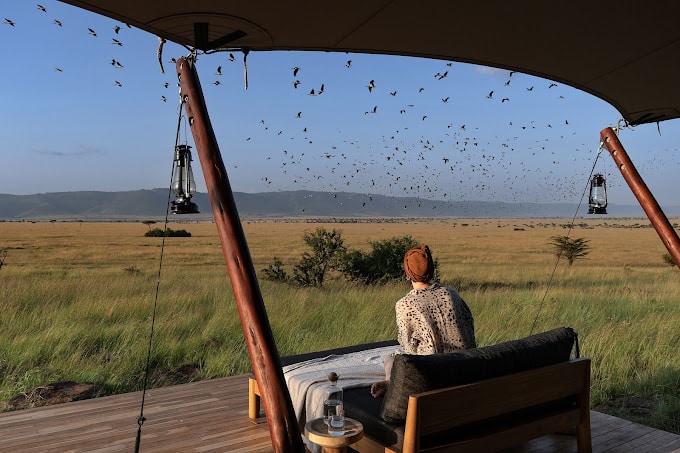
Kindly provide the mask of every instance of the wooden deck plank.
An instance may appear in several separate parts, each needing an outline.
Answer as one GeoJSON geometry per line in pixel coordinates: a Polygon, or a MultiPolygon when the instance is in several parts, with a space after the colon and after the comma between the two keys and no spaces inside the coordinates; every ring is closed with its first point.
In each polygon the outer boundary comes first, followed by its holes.
{"type": "MultiPolygon", "coordinates": [[[[270,453],[272,449],[265,417],[253,423],[247,417],[248,375],[240,375],[231,377],[148,390],[146,394],[144,413],[147,419],[142,428],[141,451],[145,453],[215,452],[270,453]]],[[[133,451],[142,396],[141,391],[89,400],[0,414],[0,451],[77,453],[84,452],[112,453],[133,451]]],[[[680,451],[680,435],[669,433],[596,412],[590,412],[594,453],[630,452],[643,453],[666,453],[680,451]]],[[[576,444],[573,436],[557,434],[536,439],[520,447],[507,450],[508,453],[576,452],[576,444]]]]}

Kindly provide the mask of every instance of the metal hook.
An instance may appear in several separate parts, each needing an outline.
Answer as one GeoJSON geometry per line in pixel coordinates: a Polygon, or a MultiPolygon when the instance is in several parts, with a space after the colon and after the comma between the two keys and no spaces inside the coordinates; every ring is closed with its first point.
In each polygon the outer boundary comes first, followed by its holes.
{"type": "Polygon", "coordinates": [[[618,136],[619,131],[629,125],[627,121],[623,118],[622,118],[618,120],[617,125],[614,129],[615,134],[618,136]]]}

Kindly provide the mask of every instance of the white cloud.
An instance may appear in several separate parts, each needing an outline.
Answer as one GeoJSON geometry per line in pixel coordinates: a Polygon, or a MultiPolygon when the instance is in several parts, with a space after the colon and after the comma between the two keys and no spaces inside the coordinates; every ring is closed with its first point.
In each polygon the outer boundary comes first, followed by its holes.
{"type": "Polygon", "coordinates": [[[41,149],[33,150],[33,152],[37,154],[61,157],[83,156],[90,155],[97,155],[104,154],[103,150],[93,145],[81,145],[80,150],[75,150],[68,152],[61,151],[55,150],[41,149]]]}

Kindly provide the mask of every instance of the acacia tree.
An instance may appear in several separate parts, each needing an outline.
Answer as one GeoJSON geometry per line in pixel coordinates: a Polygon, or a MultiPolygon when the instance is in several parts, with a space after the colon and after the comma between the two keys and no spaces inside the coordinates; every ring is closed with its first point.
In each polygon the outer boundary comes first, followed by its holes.
{"type": "Polygon", "coordinates": [[[156,222],[157,221],[149,220],[145,220],[141,222],[146,225],[149,229],[150,232],[151,230],[151,225],[155,224],[156,222]]]}
{"type": "Polygon", "coordinates": [[[564,257],[568,260],[568,264],[572,265],[575,259],[587,256],[591,247],[587,243],[591,241],[581,238],[577,238],[571,239],[567,236],[552,236],[549,244],[553,245],[555,254],[558,258],[564,257]]]}

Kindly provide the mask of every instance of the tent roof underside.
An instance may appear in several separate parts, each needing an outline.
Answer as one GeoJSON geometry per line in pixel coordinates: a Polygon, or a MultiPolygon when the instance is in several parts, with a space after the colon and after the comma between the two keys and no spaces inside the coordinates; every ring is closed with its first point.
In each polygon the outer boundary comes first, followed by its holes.
{"type": "Polygon", "coordinates": [[[661,121],[680,117],[680,30],[680,2],[673,0],[642,2],[625,5],[620,2],[581,0],[547,6],[544,1],[532,0],[517,2],[457,2],[441,0],[347,0],[336,2],[262,0],[246,2],[207,0],[148,2],[136,0],[61,0],[68,3],[126,23],[176,43],[206,51],[220,49],[248,49],[252,51],[307,50],[405,55],[472,63],[526,73],[569,85],[599,97],[614,106],[631,125],[661,121]]]}

